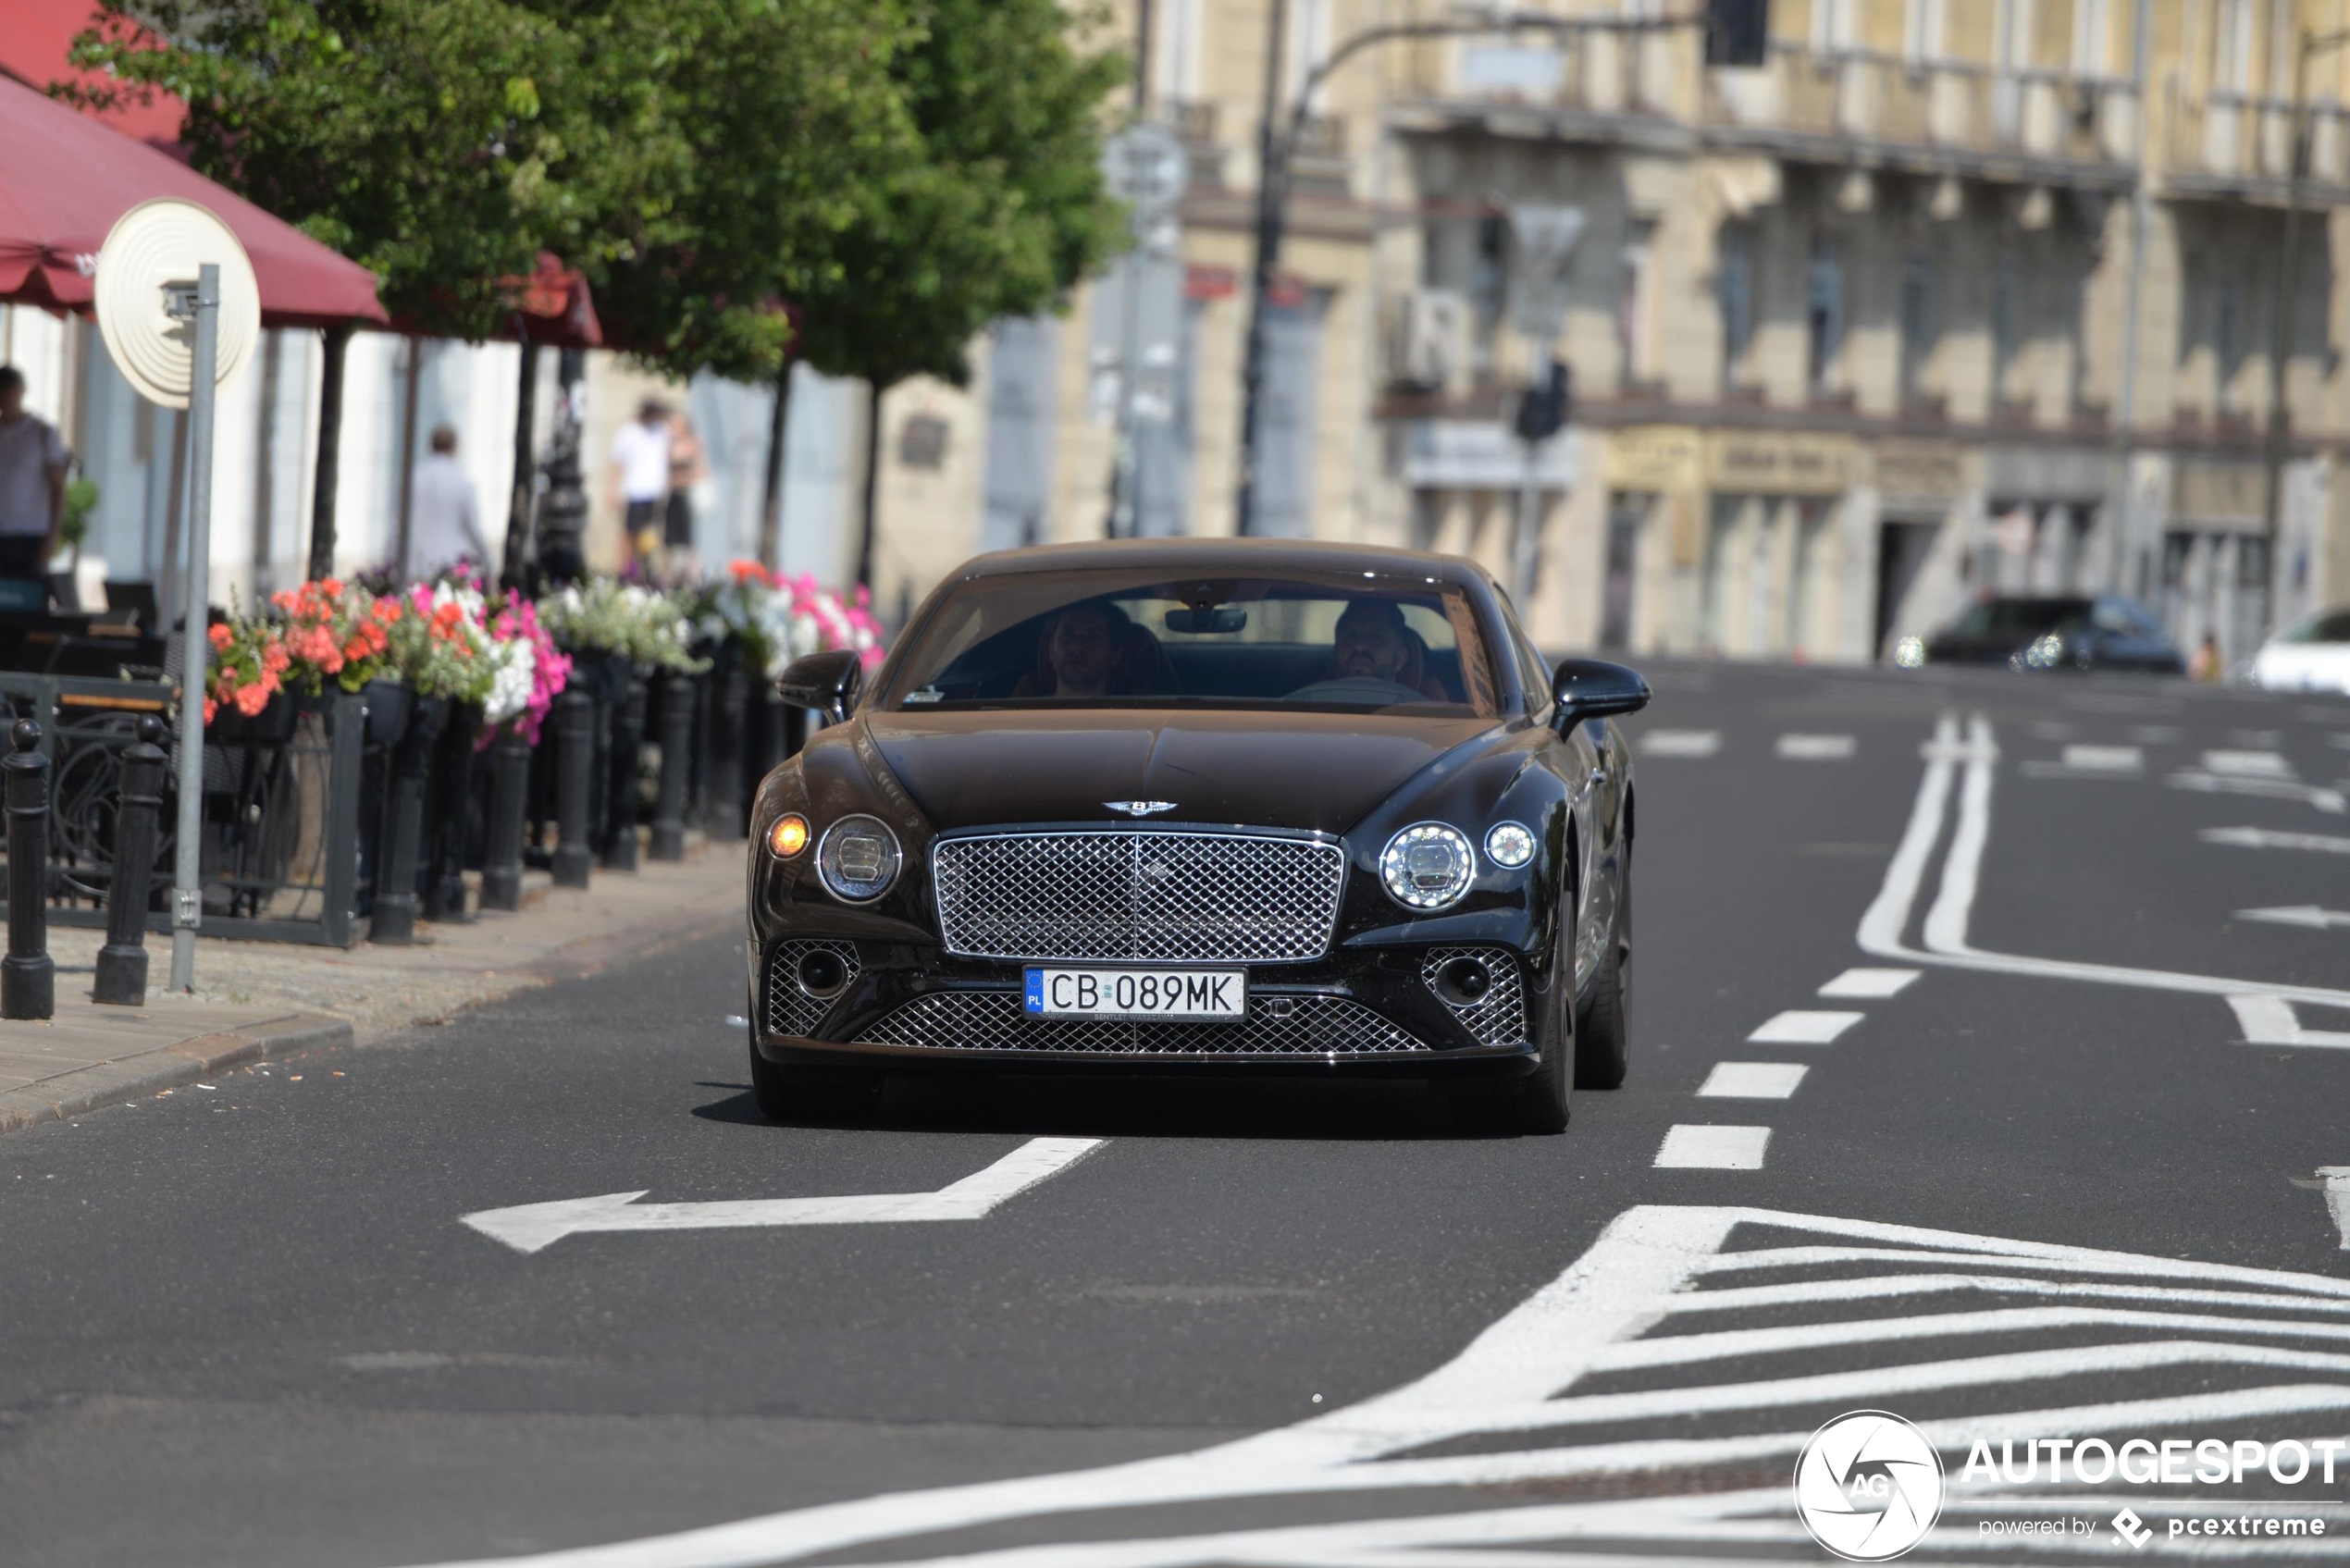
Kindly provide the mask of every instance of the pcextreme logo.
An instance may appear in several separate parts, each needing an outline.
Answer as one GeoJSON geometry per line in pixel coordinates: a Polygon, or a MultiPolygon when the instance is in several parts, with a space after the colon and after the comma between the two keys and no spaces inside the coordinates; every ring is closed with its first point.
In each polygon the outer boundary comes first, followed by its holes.
{"type": "Polygon", "coordinates": [[[1851,1562],[1874,1562],[1899,1558],[1918,1544],[1934,1525],[1942,1507],[1946,1476],[1935,1448],[1912,1424],[1885,1412],[1862,1411],[1841,1415],[1818,1429],[1800,1453],[1794,1478],[1795,1503],[1800,1519],[1816,1541],[1832,1554],[1851,1562]]]}

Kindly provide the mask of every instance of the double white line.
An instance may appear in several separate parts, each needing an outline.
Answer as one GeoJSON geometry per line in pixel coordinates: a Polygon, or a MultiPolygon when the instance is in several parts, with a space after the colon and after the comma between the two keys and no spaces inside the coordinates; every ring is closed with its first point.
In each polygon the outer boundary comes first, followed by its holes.
{"type": "Polygon", "coordinates": [[[1886,957],[1978,970],[2229,997],[2263,997],[2350,1007],[2350,991],[2215,976],[1994,953],[1978,948],[1968,939],[1968,928],[1990,829],[1990,809],[1998,750],[1991,725],[1981,714],[1970,717],[1963,740],[1955,714],[1938,720],[1934,738],[1921,749],[1927,763],[1907,827],[1886,870],[1885,883],[1861,920],[1857,940],[1863,952],[1886,957]],[[1961,766],[1956,824],[1942,863],[1938,891],[1922,927],[1923,948],[1910,946],[1904,940],[1932,854],[1949,811],[1954,776],[1961,766]]]}

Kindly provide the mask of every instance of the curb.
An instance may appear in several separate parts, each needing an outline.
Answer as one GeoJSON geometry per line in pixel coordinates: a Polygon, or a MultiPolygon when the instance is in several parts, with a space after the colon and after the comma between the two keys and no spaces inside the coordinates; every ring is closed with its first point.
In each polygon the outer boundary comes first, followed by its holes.
{"type": "Polygon", "coordinates": [[[42,1122],[75,1116],[125,1099],[190,1083],[229,1068],[323,1046],[349,1046],[355,1041],[350,1021],[324,1014],[303,1013],[252,1024],[236,1031],[204,1034],[112,1062],[97,1064],[0,1094],[0,1136],[42,1122]]]}

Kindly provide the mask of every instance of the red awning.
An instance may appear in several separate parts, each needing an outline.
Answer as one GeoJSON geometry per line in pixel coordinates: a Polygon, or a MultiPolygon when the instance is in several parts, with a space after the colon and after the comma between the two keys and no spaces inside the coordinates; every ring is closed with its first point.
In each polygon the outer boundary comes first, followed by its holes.
{"type": "MultiPolygon", "coordinates": [[[[74,66],[68,56],[75,37],[96,22],[94,0],[0,0],[0,71],[43,91],[62,81],[85,86],[116,85],[105,73],[74,66]]],[[[83,111],[135,139],[183,157],[179,146],[187,106],[178,98],[158,89],[144,102],[126,102],[105,111],[83,111]]],[[[150,36],[134,23],[118,18],[105,23],[108,33],[143,42],[150,36]]]]}
{"type": "Polygon", "coordinates": [[[509,329],[518,338],[539,346],[583,349],[602,347],[603,338],[588,283],[578,271],[565,267],[554,253],[541,252],[535,271],[527,277],[505,280],[512,290],[515,317],[509,329]]]}
{"type": "Polygon", "coordinates": [[[264,323],[277,327],[385,322],[372,273],[163,154],[10,79],[0,76],[0,301],[88,311],[97,251],[117,218],[141,202],[164,196],[192,201],[210,209],[237,235],[252,262],[258,280],[264,323]]]}

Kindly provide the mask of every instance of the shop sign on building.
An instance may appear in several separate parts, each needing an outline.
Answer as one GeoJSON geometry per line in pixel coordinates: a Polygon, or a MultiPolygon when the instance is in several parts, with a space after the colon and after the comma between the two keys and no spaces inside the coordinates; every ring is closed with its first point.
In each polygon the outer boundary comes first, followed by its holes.
{"type": "Polygon", "coordinates": [[[2220,527],[2258,528],[2264,520],[2265,470],[2259,463],[2189,458],[2178,463],[2173,493],[2173,512],[2180,517],[2220,527]]]}
{"type": "MultiPolygon", "coordinates": [[[[1454,489],[1514,489],[1525,485],[1528,476],[1528,449],[1510,429],[1499,423],[1466,420],[1421,420],[1401,427],[1400,470],[1405,483],[1416,488],[1454,489]]],[[[1572,454],[1577,443],[1569,438],[1546,440],[1538,450],[1537,483],[1543,488],[1565,489],[1571,485],[1576,472],[1572,454]]]]}
{"type": "Polygon", "coordinates": [[[1696,490],[1701,486],[1703,469],[1701,432],[1684,426],[1645,426],[1618,428],[1607,434],[1604,462],[1605,481],[1609,490],[1670,493],[1696,490]]]}
{"type": "Polygon", "coordinates": [[[1798,432],[1716,431],[1708,443],[1707,478],[1713,491],[1734,494],[1824,495],[1841,493],[1851,485],[1854,446],[1849,438],[1798,432]]]}
{"type": "Polygon", "coordinates": [[[1878,441],[1874,450],[1875,488],[1884,499],[1942,510],[1955,504],[1968,489],[1966,454],[1958,442],[1927,438],[1892,438],[1878,441]]]}

